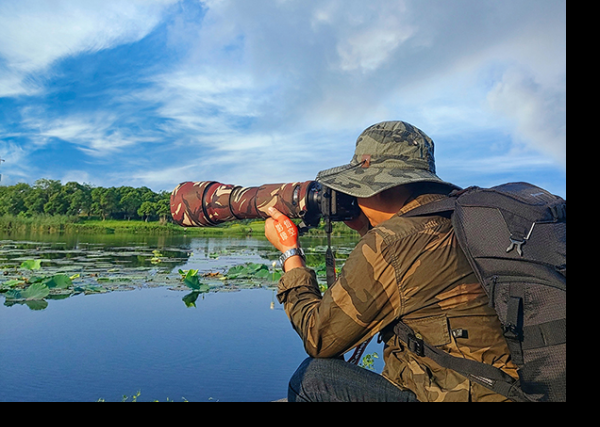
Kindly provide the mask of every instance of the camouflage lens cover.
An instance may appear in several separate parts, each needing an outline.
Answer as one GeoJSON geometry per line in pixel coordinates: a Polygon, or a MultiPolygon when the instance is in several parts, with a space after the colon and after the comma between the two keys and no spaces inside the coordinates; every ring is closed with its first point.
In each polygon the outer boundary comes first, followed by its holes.
{"type": "Polygon", "coordinates": [[[271,205],[290,218],[302,218],[307,210],[307,196],[313,181],[308,181],[303,183],[269,184],[258,187],[242,187],[222,184],[210,181],[204,182],[188,182],[180,184],[173,192],[171,196],[171,212],[175,223],[187,227],[202,227],[215,226],[227,221],[248,219],[269,218],[268,209],[271,205]]]}

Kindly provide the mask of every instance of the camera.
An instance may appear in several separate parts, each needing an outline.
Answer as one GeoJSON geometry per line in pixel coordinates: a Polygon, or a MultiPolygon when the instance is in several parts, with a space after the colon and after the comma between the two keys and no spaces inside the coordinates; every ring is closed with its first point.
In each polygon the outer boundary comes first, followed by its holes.
{"type": "Polygon", "coordinates": [[[245,187],[222,184],[211,180],[201,182],[185,182],[176,187],[171,195],[170,206],[174,222],[183,227],[207,227],[216,226],[225,222],[238,220],[268,218],[268,208],[274,207],[288,217],[303,219],[299,227],[301,232],[317,226],[323,217],[327,222],[352,220],[359,216],[360,210],[356,198],[329,188],[316,181],[309,181],[301,183],[268,184],[257,187],[245,187]]]}

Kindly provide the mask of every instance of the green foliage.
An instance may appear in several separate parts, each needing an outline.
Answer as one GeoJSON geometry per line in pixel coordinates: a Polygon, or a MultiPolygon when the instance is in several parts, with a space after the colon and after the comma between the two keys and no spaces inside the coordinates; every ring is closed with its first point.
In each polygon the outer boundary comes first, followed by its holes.
{"type": "Polygon", "coordinates": [[[182,300],[188,308],[192,307],[196,308],[196,302],[200,294],[206,293],[210,291],[210,285],[200,283],[198,275],[198,270],[192,269],[186,271],[179,269],[179,273],[183,279],[183,283],[189,288],[194,291],[189,294],[185,295],[182,300]]]}
{"type": "Polygon", "coordinates": [[[58,274],[53,276],[46,279],[43,283],[50,289],[66,289],[70,288],[73,284],[71,279],[69,276],[62,274],[58,274]]]}
{"type": "Polygon", "coordinates": [[[105,188],[71,182],[62,185],[59,180],[40,179],[31,186],[25,183],[21,183],[6,187],[0,187],[0,217],[5,215],[31,217],[44,215],[53,216],[60,215],[64,216],[99,215],[103,220],[112,219],[140,219],[147,220],[151,219],[160,220],[165,223],[170,215],[170,209],[169,205],[170,193],[166,192],[155,193],[147,187],[135,188],[126,186],[105,188]]]}
{"type": "MultiPolygon", "coordinates": [[[[125,395],[122,396],[121,402],[126,402],[137,403],[141,395],[141,391],[137,391],[137,393],[136,393],[131,396],[131,401],[129,396],[125,395]]],[[[106,403],[105,399],[100,398],[96,401],[99,403],[106,403]]],[[[175,402],[168,397],[167,397],[165,402],[175,402]]],[[[184,397],[182,397],[181,400],[183,402],[188,402],[188,400],[184,397]]],[[[153,400],[152,402],[156,403],[160,402],[158,400],[153,400]]]]}
{"type": "Polygon", "coordinates": [[[182,276],[184,284],[188,287],[192,289],[197,292],[203,293],[207,292],[211,289],[208,285],[200,283],[198,275],[198,270],[191,269],[186,272],[179,270],[179,272],[182,276]]]}
{"type": "MultiPolygon", "coordinates": [[[[70,276],[63,273],[50,273],[41,268],[41,259],[23,261],[20,265],[20,270],[15,266],[13,271],[4,268],[4,276],[14,276],[0,283],[0,292],[4,297],[6,306],[11,306],[17,304],[24,304],[33,310],[44,310],[47,306],[46,299],[62,299],[74,294],[84,293],[89,294],[108,292],[107,288],[98,285],[103,282],[112,282],[117,280],[98,276],[94,274],[94,280],[97,285],[86,283],[74,284],[72,280],[81,279],[81,274],[77,273],[70,276]]],[[[132,282],[130,278],[119,278],[118,280],[132,282]]]]}
{"type": "Polygon", "coordinates": [[[6,301],[13,302],[31,301],[42,300],[49,295],[50,291],[47,285],[37,282],[24,289],[17,289],[8,291],[4,294],[6,301]]]}
{"type": "Polygon", "coordinates": [[[37,259],[35,260],[27,260],[22,262],[21,264],[21,268],[29,270],[39,270],[41,267],[41,260],[37,259]]]}
{"type": "Polygon", "coordinates": [[[263,279],[270,280],[274,282],[278,281],[282,277],[282,272],[275,270],[271,272],[266,264],[247,263],[246,264],[235,266],[229,269],[226,275],[227,279],[263,279]]]}
{"type": "Polygon", "coordinates": [[[360,363],[359,361],[359,366],[372,371],[374,370],[374,365],[375,359],[379,358],[379,357],[378,353],[374,352],[374,353],[364,355],[361,361],[360,363]]]}
{"type": "MultiPolygon", "coordinates": [[[[28,277],[24,276],[6,281],[0,285],[0,292],[4,292],[4,296],[7,304],[10,305],[16,303],[37,301],[41,301],[48,297],[53,289],[58,293],[63,290],[66,290],[73,286],[71,278],[64,274],[55,274],[47,276],[32,276],[28,277]]],[[[22,269],[30,271],[37,271],[41,269],[41,260],[24,260],[20,266],[22,269]]],[[[31,307],[35,309],[45,308],[45,306],[31,307]]]]}
{"type": "MultiPolygon", "coordinates": [[[[281,277],[283,273],[279,270],[274,269],[270,270],[268,266],[264,264],[254,263],[248,263],[231,267],[225,275],[218,273],[207,273],[203,277],[213,277],[217,276],[219,281],[228,284],[243,284],[246,286],[259,286],[276,283],[281,277]]],[[[185,295],[182,300],[189,307],[196,307],[196,302],[200,294],[204,294],[223,285],[218,285],[214,288],[207,284],[201,282],[198,274],[198,270],[193,269],[187,270],[178,269],[184,285],[193,291],[189,294],[185,295]]]]}

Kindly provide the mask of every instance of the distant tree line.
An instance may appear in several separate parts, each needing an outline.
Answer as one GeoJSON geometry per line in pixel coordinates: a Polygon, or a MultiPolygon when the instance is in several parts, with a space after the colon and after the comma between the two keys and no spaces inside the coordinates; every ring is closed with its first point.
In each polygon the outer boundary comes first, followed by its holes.
{"type": "Polygon", "coordinates": [[[31,216],[43,214],[52,215],[85,216],[99,216],[103,219],[142,219],[147,221],[151,219],[159,219],[164,223],[170,216],[170,193],[164,192],[156,193],[146,187],[135,188],[127,186],[106,188],[70,182],[63,185],[59,180],[40,179],[31,186],[26,183],[0,187],[0,215],[20,215],[31,216]]]}

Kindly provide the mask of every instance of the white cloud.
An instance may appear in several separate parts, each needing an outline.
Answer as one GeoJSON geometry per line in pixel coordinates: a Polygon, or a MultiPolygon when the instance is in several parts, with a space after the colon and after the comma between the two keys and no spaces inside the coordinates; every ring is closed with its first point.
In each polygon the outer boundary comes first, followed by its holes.
{"type": "Polygon", "coordinates": [[[510,69],[488,94],[488,100],[492,110],[508,118],[513,124],[516,131],[515,140],[524,141],[532,147],[549,154],[562,166],[566,168],[566,92],[565,88],[559,88],[545,87],[539,83],[530,75],[518,70],[510,69]]]}
{"type": "Polygon", "coordinates": [[[416,33],[417,29],[407,18],[405,1],[354,3],[335,1],[328,1],[313,12],[312,29],[318,33],[323,25],[330,28],[336,41],[336,49],[338,56],[338,67],[344,71],[354,71],[371,72],[376,70],[386,62],[400,45],[409,39],[416,33]]]}
{"type": "Polygon", "coordinates": [[[116,113],[105,112],[99,113],[77,114],[48,120],[44,116],[44,112],[24,110],[25,119],[23,123],[27,125],[28,131],[32,142],[40,148],[53,143],[53,138],[59,139],[68,143],[72,144],[84,153],[92,157],[103,158],[119,152],[126,148],[145,143],[156,142],[156,137],[136,133],[119,121],[123,118],[116,113]]]}
{"type": "Polygon", "coordinates": [[[91,184],[93,179],[91,175],[87,171],[83,170],[69,170],[59,179],[63,183],[73,182],[77,182],[81,184],[91,184]]]}
{"type": "Polygon", "coordinates": [[[28,73],[43,71],[56,60],[84,52],[93,52],[109,48],[122,43],[129,43],[140,39],[149,33],[162,19],[165,7],[178,0],[130,0],[125,2],[117,0],[57,0],[53,1],[39,0],[21,0],[0,2],[0,66],[4,61],[5,72],[0,67],[0,96],[12,96],[18,93],[29,93],[35,90],[24,80],[28,73]]]}
{"type": "Polygon", "coordinates": [[[129,151],[149,142],[163,141],[155,169],[166,171],[155,175],[132,168],[130,172],[141,180],[168,179],[169,173],[199,171],[192,179],[220,179],[254,185],[271,180],[312,178],[319,170],[349,161],[357,135],[366,127],[380,120],[403,119],[420,127],[438,142],[456,144],[456,135],[506,134],[509,142],[498,151],[481,150],[482,142],[474,140],[463,146],[444,147],[448,165],[460,164],[461,150],[468,149],[474,165],[479,153],[483,165],[516,158],[519,148],[528,153],[518,164],[544,165],[548,158],[562,165],[566,146],[566,4],[565,0],[483,2],[478,0],[445,2],[433,0],[214,0],[179,2],[179,9],[169,8],[176,0],[122,2],[117,0],[66,1],[26,0],[0,4],[0,97],[36,93],[55,61],[84,52],[94,52],[141,39],[164,21],[168,48],[176,52],[161,56],[168,60],[135,84],[135,89],[125,88],[110,102],[104,102],[94,111],[24,115],[22,127],[31,129],[30,138],[41,146],[56,137],[70,142],[84,152],[100,158],[110,153],[129,151]],[[166,163],[185,148],[187,154],[177,168],[166,163]],[[139,125],[150,117],[154,126],[139,125]]]}
{"type": "Polygon", "coordinates": [[[200,165],[194,164],[187,164],[187,165],[171,167],[157,170],[147,170],[129,171],[126,173],[116,173],[112,175],[112,179],[116,182],[127,182],[133,186],[148,186],[157,189],[166,191],[175,188],[179,183],[194,180],[193,174],[194,170],[200,165]]]}
{"type": "Polygon", "coordinates": [[[27,152],[22,147],[17,144],[0,140],[0,150],[1,158],[6,162],[0,162],[0,174],[1,176],[0,185],[13,185],[20,181],[29,179],[29,165],[27,159],[27,152]]]}
{"type": "MultiPolygon", "coordinates": [[[[200,25],[180,19],[169,27],[173,40],[184,40],[190,48],[188,57],[170,72],[150,78],[151,87],[134,95],[154,107],[157,115],[166,119],[165,132],[176,136],[174,144],[197,153],[203,177],[256,184],[281,175],[294,180],[313,176],[320,169],[348,162],[351,157],[355,139],[363,128],[380,120],[397,119],[409,120],[440,141],[453,140],[448,136],[471,135],[488,130],[512,135],[516,144],[525,144],[547,154],[560,157],[560,137],[548,138],[549,134],[560,128],[561,108],[548,109],[548,100],[564,95],[565,89],[554,84],[566,72],[560,25],[563,1],[547,1],[543,5],[512,0],[500,3],[465,2],[455,3],[407,0],[374,0],[370,2],[339,0],[315,1],[235,0],[203,1],[208,9],[200,25]],[[527,70],[516,79],[509,70],[527,70]]],[[[513,151],[481,159],[480,164],[493,164],[520,156],[513,151]]],[[[517,163],[530,162],[533,167],[548,162],[544,156],[538,159],[530,152],[517,163]]],[[[459,151],[446,148],[449,166],[462,155],[459,151]]],[[[478,151],[478,141],[470,142],[468,149],[478,151]]]]}
{"type": "Polygon", "coordinates": [[[0,67],[0,97],[11,97],[21,95],[31,95],[39,91],[40,85],[33,81],[24,81],[24,77],[21,73],[10,70],[2,70],[0,67]]]}
{"type": "MultiPolygon", "coordinates": [[[[560,138],[548,138],[547,134],[559,130],[563,115],[560,105],[549,108],[548,100],[564,100],[566,88],[556,84],[566,75],[566,6],[564,0],[533,2],[514,0],[499,2],[466,1],[448,2],[405,0],[374,0],[370,2],[341,0],[313,1],[221,0],[204,2],[208,7],[206,18],[197,34],[198,42],[193,59],[200,64],[211,63],[223,79],[244,80],[246,86],[242,93],[263,94],[259,102],[241,96],[245,111],[252,111],[256,130],[276,129],[355,132],[377,121],[391,119],[419,120],[427,133],[432,131],[425,126],[431,125],[447,133],[468,128],[506,130],[514,139],[556,159],[561,157],[560,138]],[[513,69],[528,70],[519,82],[504,71],[513,69]]],[[[222,103],[232,102],[239,93],[231,92],[218,100],[222,103]]],[[[340,147],[347,141],[334,141],[340,147]]]]}
{"type": "Polygon", "coordinates": [[[218,135],[223,132],[228,132],[240,120],[255,117],[257,113],[256,100],[261,97],[253,87],[247,76],[234,74],[221,74],[208,70],[199,70],[188,68],[152,78],[153,87],[136,94],[139,99],[158,105],[157,114],[172,121],[180,128],[186,128],[190,131],[196,131],[218,135]]]}

